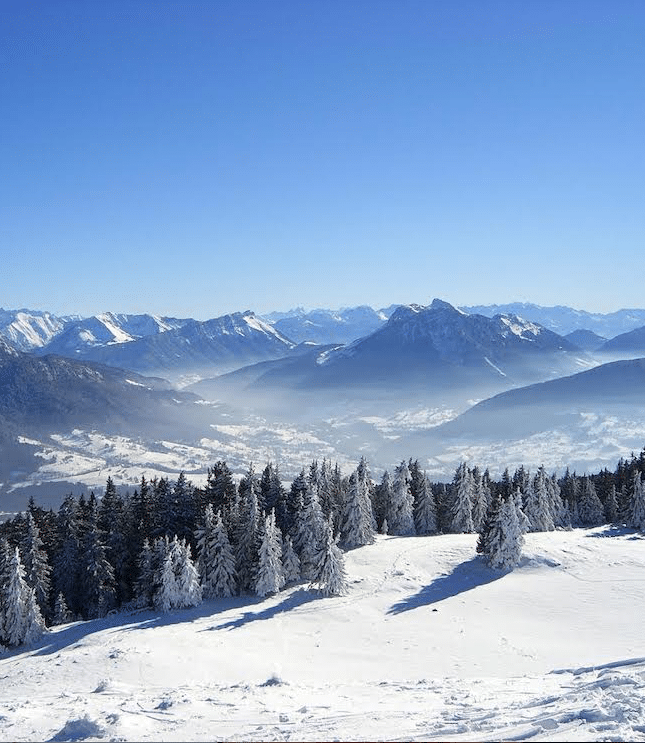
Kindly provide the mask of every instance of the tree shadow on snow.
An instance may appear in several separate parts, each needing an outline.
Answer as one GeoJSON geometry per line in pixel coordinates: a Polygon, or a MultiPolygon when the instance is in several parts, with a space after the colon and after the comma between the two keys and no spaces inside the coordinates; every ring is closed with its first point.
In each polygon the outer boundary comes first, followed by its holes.
{"type": "MultiPolygon", "coordinates": [[[[111,631],[117,633],[139,631],[161,626],[167,626],[179,623],[184,624],[207,617],[212,617],[230,610],[264,603],[268,599],[255,596],[243,595],[229,598],[206,600],[196,607],[177,609],[164,613],[151,609],[129,610],[125,609],[116,611],[103,618],[80,621],[53,628],[53,632],[47,632],[37,641],[30,646],[20,646],[14,649],[4,649],[1,657],[15,656],[23,654],[42,656],[55,654],[68,648],[82,647],[84,638],[99,632],[111,631]]],[[[268,617],[312,600],[318,597],[317,592],[298,589],[277,605],[256,613],[244,612],[244,617],[249,617],[248,621],[268,617]]],[[[220,628],[216,626],[210,629],[220,628]]],[[[237,624],[233,622],[227,624],[237,624]]]]}
{"type": "Polygon", "coordinates": [[[633,528],[625,526],[624,524],[610,524],[605,526],[602,530],[598,530],[598,528],[594,528],[594,530],[585,534],[585,537],[592,538],[604,538],[625,536],[633,540],[643,539],[644,535],[633,528]]]}
{"type": "MultiPolygon", "coordinates": [[[[282,613],[287,612],[312,601],[321,599],[320,593],[314,590],[309,590],[301,588],[292,593],[277,604],[268,607],[256,612],[250,611],[246,611],[238,618],[218,625],[214,625],[203,631],[231,630],[239,628],[251,622],[262,620],[270,619],[282,613]]],[[[263,600],[256,602],[260,604],[263,600]]]]}
{"type": "Polygon", "coordinates": [[[387,614],[398,614],[425,606],[432,605],[478,587],[495,581],[507,574],[510,570],[500,571],[494,570],[487,566],[481,558],[477,557],[456,566],[451,573],[441,576],[415,594],[396,603],[388,610],[387,614]]]}

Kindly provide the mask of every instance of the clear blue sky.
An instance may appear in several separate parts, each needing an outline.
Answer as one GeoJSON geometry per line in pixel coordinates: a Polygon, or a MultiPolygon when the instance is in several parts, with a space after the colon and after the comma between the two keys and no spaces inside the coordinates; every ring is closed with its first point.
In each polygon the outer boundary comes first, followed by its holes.
{"type": "Polygon", "coordinates": [[[643,270],[645,230],[645,1],[544,0],[501,2],[482,0],[218,0],[182,3],[49,0],[43,3],[2,1],[0,33],[0,305],[88,315],[107,310],[205,318],[248,308],[261,312],[289,308],[428,301],[436,295],[455,304],[498,303],[515,299],[600,311],[645,306],[643,270]]]}

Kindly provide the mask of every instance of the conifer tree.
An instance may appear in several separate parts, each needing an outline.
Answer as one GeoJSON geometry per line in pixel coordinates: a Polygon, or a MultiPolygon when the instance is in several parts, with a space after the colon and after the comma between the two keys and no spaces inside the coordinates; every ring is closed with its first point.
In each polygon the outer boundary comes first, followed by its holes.
{"type": "Polygon", "coordinates": [[[404,460],[395,468],[389,500],[387,505],[386,516],[388,524],[388,533],[395,535],[412,535],[416,532],[413,513],[414,500],[409,485],[410,475],[406,460],[404,460]]]}
{"type": "Polygon", "coordinates": [[[212,507],[209,503],[205,510],[204,523],[197,532],[199,560],[199,571],[202,577],[203,596],[208,599],[234,596],[236,591],[235,557],[220,513],[213,515],[212,507]]]}
{"type": "Polygon", "coordinates": [[[285,584],[299,582],[302,578],[300,561],[293,547],[291,539],[289,535],[285,535],[283,539],[282,554],[282,560],[285,584]]]}
{"type": "Polygon", "coordinates": [[[645,489],[642,475],[638,470],[633,474],[632,491],[629,503],[627,525],[633,528],[641,531],[645,530],[645,489]]]}
{"type": "Polygon", "coordinates": [[[235,544],[236,566],[239,587],[241,591],[252,591],[254,584],[254,576],[257,564],[259,543],[260,508],[258,499],[259,491],[259,482],[251,463],[244,479],[240,484],[238,521],[236,525],[235,544]]]}
{"type": "Polygon", "coordinates": [[[51,570],[47,554],[43,548],[43,542],[40,536],[40,531],[31,512],[27,513],[27,532],[22,542],[21,549],[23,564],[25,568],[26,582],[34,591],[35,597],[42,615],[47,618],[50,616],[50,606],[51,570]]]}
{"type": "Polygon", "coordinates": [[[59,591],[55,602],[52,623],[55,626],[67,623],[72,621],[72,615],[65,601],[63,594],[59,591]]]}
{"type": "Polygon", "coordinates": [[[474,494],[472,508],[472,518],[474,530],[478,532],[482,525],[489,507],[491,496],[491,492],[486,480],[477,467],[472,470],[473,483],[474,485],[474,494]]]}
{"type": "Polygon", "coordinates": [[[578,515],[580,522],[583,526],[596,526],[602,524],[604,520],[604,509],[602,504],[596,493],[595,486],[589,477],[585,475],[583,479],[582,486],[578,502],[578,515]]]}
{"type": "Polygon", "coordinates": [[[450,513],[451,515],[451,531],[458,533],[469,533],[474,531],[474,524],[472,516],[472,511],[474,496],[474,485],[472,474],[464,462],[458,467],[453,483],[454,499],[450,513]]]}
{"type": "Polygon", "coordinates": [[[419,482],[417,499],[415,509],[415,521],[416,533],[421,535],[428,534],[435,534],[437,531],[437,517],[434,496],[431,485],[424,472],[423,476],[419,482]]]}
{"type": "Polygon", "coordinates": [[[44,632],[45,624],[37,604],[33,589],[25,582],[25,573],[17,546],[13,552],[8,569],[8,578],[3,591],[4,597],[3,638],[7,645],[14,647],[26,643],[30,643],[37,639],[44,632]]]}
{"type": "Polygon", "coordinates": [[[612,484],[609,490],[604,506],[606,521],[611,524],[617,523],[619,516],[619,510],[616,492],[616,487],[612,484]]]}
{"type": "Polygon", "coordinates": [[[80,509],[71,493],[64,500],[58,512],[58,520],[59,548],[55,555],[53,566],[54,587],[57,593],[62,592],[67,604],[75,616],[81,613],[81,595],[80,554],[81,526],[80,509]]]}
{"type": "Polygon", "coordinates": [[[91,516],[83,541],[80,557],[81,577],[81,586],[83,599],[82,610],[84,616],[88,618],[104,617],[115,605],[116,590],[115,585],[114,570],[107,558],[107,551],[102,539],[102,535],[98,527],[96,511],[91,516]]]}
{"type": "Polygon", "coordinates": [[[275,522],[275,515],[273,511],[263,519],[263,525],[260,531],[260,545],[258,555],[258,563],[255,577],[254,588],[256,595],[261,596],[279,592],[285,583],[285,577],[282,562],[281,536],[275,522]]]}
{"type": "Polygon", "coordinates": [[[340,540],[347,549],[351,548],[371,544],[375,541],[375,521],[371,501],[367,487],[365,477],[357,470],[350,476],[349,485],[343,507],[340,534],[340,540]]]}
{"type": "Polygon", "coordinates": [[[344,595],[347,591],[348,586],[344,562],[344,556],[337,543],[338,539],[334,537],[331,522],[325,522],[323,530],[322,540],[319,549],[317,559],[317,567],[311,585],[316,588],[325,596],[337,596],[344,595]]]}
{"type": "Polygon", "coordinates": [[[142,608],[153,605],[153,598],[155,590],[155,571],[153,553],[147,537],[145,537],[137,562],[138,574],[135,586],[134,596],[136,605],[142,608]]]}
{"type": "Polygon", "coordinates": [[[511,496],[501,496],[495,519],[493,521],[486,540],[486,556],[488,564],[495,569],[506,569],[515,567],[520,562],[522,546],[524,541],[516,508],[515,498],[511,496]]]}
{"type": "Polygon", "coordinates": [[[179,539],[176,534],[170,545],[170,554],[175,576],[176,594],[176,601],[172,608],[183,608],[197,606],[202,602],[202,590],[199,573],[192,559],[189,546],[184,539],[179,539]]]}
{"type": "Polygon", "coordinates": [[[304,503],[297,532],[297,541],[294,546],[299,555],[302,577],[309,580],[312,576],[315,565],[317,546],[321,539],[324,522],[324,518],[318,498],[316,480],[310,480],[307,485],[304,503]]]}
{"type": "Polygon", "coordinates": [[[388,533],[383,530],[383,522],[387,520],[387,509],[392,497],[391,486],[391,479],[388,470],[384,470],[380,484],[376,485],[372,494],[372,504],[374,515],[379,533],[388,533]]]}

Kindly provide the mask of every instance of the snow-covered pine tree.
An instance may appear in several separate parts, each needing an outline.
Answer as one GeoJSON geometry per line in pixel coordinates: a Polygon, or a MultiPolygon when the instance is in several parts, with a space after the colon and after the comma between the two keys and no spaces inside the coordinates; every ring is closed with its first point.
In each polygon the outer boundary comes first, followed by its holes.
{"type": "Polygon", "coordinates": [[[395,469],[390,492],[390,498],[386,508],[386,516],[388,524],[388,533],[394,535],[412,535],[416,533],[413,508],[414,500],[410,488],[410,474],[407,463],[404,459],[395,469]]]}
{"type": "Polygon", "coordinates": [[[52,621],[52,625],[56,626],[72,621],[72,615],[65,601],[63,594],[59,591],[54,606],[54,611],[52,621]]]}
{"type": "Polygon", "coordinates": [[[192,559],[189,546],[184,539],[180,539],[175,535],[170,545],[170,551],[175,577],[177,596],[176,603],[172,608],[185,608],[199,605],[202,601],[202,588],[198,571],[192,559]]]}
{"type": "Polygon", "coordinates": [[[234,546],[236,559],[236,568],[239,587],[241,591],[253,591],[254,585],[254,577],[257,564],[259,543],[260,511],[258,496],[259,496],[259,481],[251,463],[239,489],[239,512],[235,532],[234,546]]]}
{"type": "Polygon", "coordinates": [[[645,490],[642,475],[639,471],[636,471],[633,476],[630,501],[629,499],[627,525],[630,527],[641,531],[645,530],[645,490]]]}
{"type": "Polygon", "coordinates": [[[552,516],[555,528],[560,529],[569,529],[571,526],[570,514],[563,501],[561,495],[561,489],[555,471],[547,480],[547,489],[550,507],[550,511],[552,516]]]}
{"type": "Polygon", "coordinates": [[[166,538],[157,540],[156,544],[160,544],[165,546],[164,554],[160,569],[158,576],[158,587],[153,597],[153,603],[155,608],[163,612],[168,612],[179,604],[179,596],[177,583],[169,541],[166,538]]]}
{"type": "Polygon", "coordinates": [[[384,470],[380,483],[375,486],[372,493],[371,498],[373,510],[379,533],[387,533],[383,531],[383,523],[387,521],[387,510],[392,497],[391,488],[391,478],[388,470],[384,470]]]}
{"type": "Polygon", "coordinates": [[[485,554],[488,564],[495,569],[511,569],[517,565],[521,558],[521,552],[524,541],[516,508],[515,499],[513,495],[505,497],[501,496],[496,516],[491,526],[486,542],[486,550],[485,554]]]}
{"type": "Polygon", "coordinates": [[[209,468],[207,474],[207,482],[204,492],[204,505],[211,504],[214,513],[221,512],[224,523],[227,525],[227,531],[232,522],[231,514],[234,510],[237,499],[237,490],[233,479],[232,472],[225,461],[220,460],[216,462],[214,466],[209,468]]]}
{"type": "Polygon", "coordinates": [[[337,544],[338,538],[334,538],[331,522],[327,521],[324,525],[322,537],[318,552],[316,572],[310,586],[317,588],[324,596],[340,596],[346,593],[348,587],[343,554],[337,544]]]}
{"type": "Polygon", "coordinates": [[[521,534],[527,533],[530,529],[530,523],[522,508],[523,502],[523,493],[518,485],[513,495],[515,509],[518,519],[519,526],[521,534]]]}
{"type": "Polygon", "coordinates": [[[33,641],[41,635],[45,628],[44,620],[41,614],[32,589],[26,582],[24,568],[21,561],[19,551],[17,547],[13,551],[8,569],[8,580],[4,587],[4,603],[3,641],[10,646],[15,647],[24,643],[33,641]]]}
{"type": "Polygon", "coordinates": [[[260,532],[260,545],[258,555],[258,562],[254,587],[256,595],[261,596],[279,592],[286,582],[282,562],[282,548],[281,544],[282,538],[275,522],[275,515],[273,511],[263,519],[263,525],[260,532]]]}
{"type": "Polygon", "coordinates": [[[474,467],[472,473],[474,488],[474,493],[472,509],[472,518],[474,530],[479,532],[484,521],[490,504],[491,496],[490,488],[487,481],[487,478],[483,476],[478,467],[474,467]]]}
{"type": "Polygon", "coordinates": [[[205,598],[231,597],[237,593],[237,584],[234,555],[221,514],[219,512],[215,515],[211,534],[208,543],[208,564],[202,564],[202,581],[205,598]]]}
{"type": "Polygon", "coordinates": [[[57,515],[58,527],[58,547],[53,562],[53,574],[55,591],[63,593],[67,604],[74,615],[80,614],[82,600],[81,596],[80,553],[81,527],[80,510],[74,497],[70,494],[63,501],[57,515]]]}
{"type": "Polygon", "coordinates": [[[134,590],[134,600],[136,605],[141,608],[153,605],[153,598],[155,591],[155,573],[153,551],[150,546],[148,538],[146,537],[137,561],[137,577],[134,590]]]}
{"type": "Polygon", "coordinates": [[[27,530],[21,545],[22,560],[24,565],[27,584],[34,590],[35,597],[43,617],[49,618],[50,610],[51,569],[46,551],[43,548],[43,542],[40,536],[40,531],[36,523],[31,510],[27,515],[27,530]]]}
{"type": "Polygon", "coordinates": [[[437,533],[437,516],[434,496],[430,482],[424,472],[418,482],[418,489],[414,515],[415,521],[416,533],[420,535],[433,534],[437,533]]]}
{"type": "Polygon", "coordinates": [[[616,487],[612,484],[610,488],[604,505],[606,521],[611,524],[618,523],[619,513],[618,501],[616,493],[616,487]]]}
{"type": "Polygon", "coordinates": [[[282,554],[282,562],[285,580],[285,584],[299,582],[302,578],[300,561],[293,547],[290,536],[285,535],[283,539],[282,554]]]}
{"type": "Polygon", "coordinates": [[[315,480],[308,480],[304,501],[297,530],[298,541],[293,545],[299,555],[302,578],[312,579],[317,548],[322,536],[323,525],[325,521],[318,498],[317,485],[315,480]]]}
{"type": "Polygon", "coordinates": [[[592,480],[586,474],[583,479],[580,494],[578,501],[578,515],[580,522],[583,526],[596,526],[604,523],[604,509],[602,503],[598,497],[592,480]]]}
{"type": "Polygon", "coordinates": [[[340,540],[346,549],[371,544],[375,541],[375,523],[371,501],[364,477],[356,469],[349,478],[349,484],[344,500],[340,529],[340,540]]]}
{"type": "Polygon", "coordinates": [[[472,511],[474,496],[474,483],[471,471],[467,468],[465,461],[458,466],[453,483],[453,493],[454,499],[450,512],[451,518],[450,531],[457,533],[470,533],[475,530],[472,515],[472,511]]]}
{"type": "Polygon", "coordinates": [[[102,535],[98,527],[96,510],[91,515],[83,540],[80,558],[81,563],[82,614],[87,618],[104,617],[115,605],[116,590],[115,585],[114,570],[107,558],[107,551],[102,539],[102,535]]]}

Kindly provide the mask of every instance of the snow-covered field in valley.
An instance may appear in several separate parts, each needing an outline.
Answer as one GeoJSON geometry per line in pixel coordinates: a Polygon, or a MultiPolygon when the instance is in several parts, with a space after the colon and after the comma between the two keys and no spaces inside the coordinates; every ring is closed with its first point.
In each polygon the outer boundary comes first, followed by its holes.
{"type": "Polygon", "coordinates": [[[6,652],[0,659],[0,739],[13,741],[58,740],[186,741],[197,740],[487,740],[614,741],[645,740],[645,647],[642,614],[645,597],[645,538],[632,531],[602,527],[526,535],[523,562],[512,572],[493,572],[475,555],[476,535],[444,535],[429,537],[378,537],[376,544],[345,553],[350,589],[346,597],[322,598],[303,583],[268,598],[243,597],[208,601],[195,608],[170,612],[117,613],[104,619],[56,627],[33,648],[6,652]]]}

